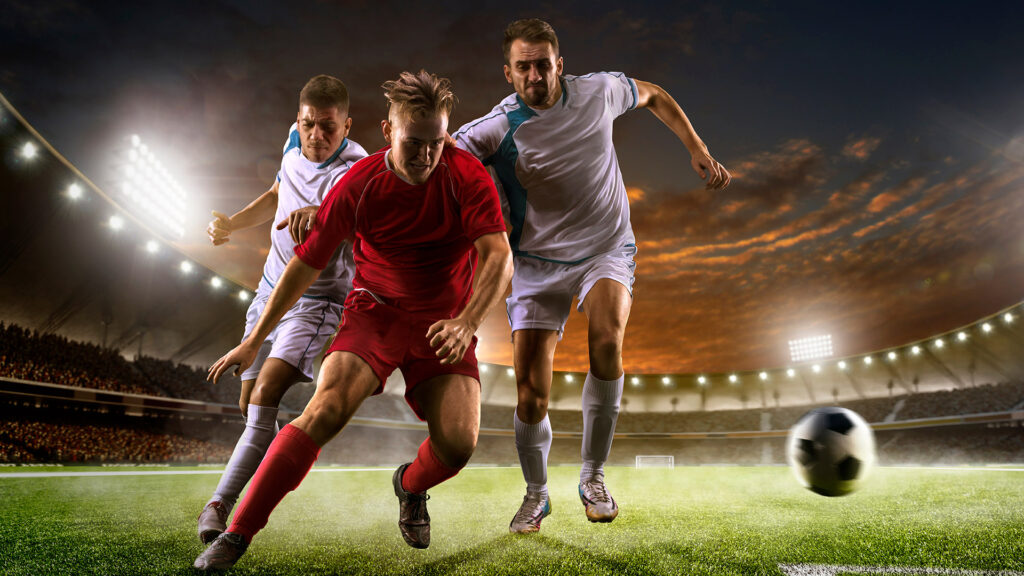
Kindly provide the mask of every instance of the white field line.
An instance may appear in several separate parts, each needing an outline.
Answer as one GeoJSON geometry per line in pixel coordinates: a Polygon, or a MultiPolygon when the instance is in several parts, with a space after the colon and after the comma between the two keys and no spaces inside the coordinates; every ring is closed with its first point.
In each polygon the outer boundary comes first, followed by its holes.
{"type": "Polygon", "coordinates": [[[836,576],[843,574],[863,575],[868,574],[895,574],[919,576],[937,575],[954,576],[1024,576],[1024,572],[1010,571],[982,570],[983,571],[937,568],[890,567],[850,566],[810,564],[779,564],[780,570],[787,576],[836,576]]]}
{"type": "MultiPolygon", "coordinates": [[[[72,477],[98,477],[121,476],[145,476],[222,474],[224,470],[220,468],[205,470],[168,470],[146,471],[100,471],[78,472],[34,472],[12,473],[0,473],[0,479],[9,478],[72,477]]],[[[394,468],[321,468],[313,467],[310,472],[377,472],[382,471],[393,472],[394,468]]],[[[469,466],[463,470],[497,469],[495,466],[469,466]]]]}

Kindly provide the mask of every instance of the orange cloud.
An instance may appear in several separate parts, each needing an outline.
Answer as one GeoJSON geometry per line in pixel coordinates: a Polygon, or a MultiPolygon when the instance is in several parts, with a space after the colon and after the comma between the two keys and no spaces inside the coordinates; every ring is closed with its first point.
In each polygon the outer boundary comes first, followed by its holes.
{"type": "Polygon", "coordinates": [[[881,143],[881,139],[873,137],[864,137],[852,140],[847,143],[842,152],[844,157],[861,161],[867,160],[870,156],[878,147],[881,143]]]}

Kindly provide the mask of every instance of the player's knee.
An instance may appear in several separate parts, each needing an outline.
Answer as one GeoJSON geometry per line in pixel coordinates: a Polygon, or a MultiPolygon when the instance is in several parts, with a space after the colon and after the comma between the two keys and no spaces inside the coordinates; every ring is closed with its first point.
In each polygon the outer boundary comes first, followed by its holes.
{"type": "Polygon", "coordinates": [[[548,398],[534,395],[526,395],[520,394],[517,409],[520,420],[527,424],[534,424],[540,421],[546,416],[548,408],[548,398]]]}
{"type": "Polygon", "coordinates": [[[331,429],[338,427],[343,422],[344,407],[340,399],[332,397],[323,397],[310,402],[304,411],[304,415],[308,416],[313,423],[320,427],[331,429]]]}
{"type": "Polygon", "coordinates": [[[590,335],[589,344],[590,355],[592,359],[600,359],[606,361],[617,361],[621,358],[622,346],[622,340],[617,331],[613,330],[603,330],[590,335]]]}
{"type": "Polygon", "coordinates": [[[444,447],[440,449],[439,457],[445,465],[451,468],[460,469],[467,465],[475,450],[477,442],[476,437],[468,437],[449,440],[444,447]]]}

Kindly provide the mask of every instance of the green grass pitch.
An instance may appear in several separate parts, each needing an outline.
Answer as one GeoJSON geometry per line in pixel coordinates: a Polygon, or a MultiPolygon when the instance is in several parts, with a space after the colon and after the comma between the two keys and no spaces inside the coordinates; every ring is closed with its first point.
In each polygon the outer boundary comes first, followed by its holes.
{"type": "MultiPolygon", "coordinates": [[[[391,489],[391,469],[364,471],[314,470],[296,492],[289,494],[231,574],[602,574],[783,575],[782,564],[890,567],[907,574],[925,574],[911,569],[927,567],[949,569],[930,573],[959,574],[1024,570],[1024,472],[1011,470],[876,468],[869,481],[849,497],[828,499],[802,489],[785,467],[683,467],[668,469],[609,468],[607,482],[620,507],[620,516],[611,524],[590,524],[576,495],[577,468],[555,466],[549,473],[553,512],[537,535],[511,536],[506,529],[522,498],[523,480],[516,468],[471,468],[431,491],[432,544],[426,551],[406,547],[397,528],[397,501],[391,489]]],[[[0,477],[0,572],[9,575],[76,574],[192,574],[191,563],[203,549],[195,534],[195,518],[219,478],[216,474],[23,478],[0,477]]],[[[35,472],[47,469],[5,468],[1,472],[35,472]]]]}

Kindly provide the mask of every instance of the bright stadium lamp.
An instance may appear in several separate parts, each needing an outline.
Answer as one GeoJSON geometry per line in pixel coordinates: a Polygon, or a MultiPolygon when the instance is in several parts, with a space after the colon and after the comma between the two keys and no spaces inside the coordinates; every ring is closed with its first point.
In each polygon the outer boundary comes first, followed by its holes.
{"type": "Polygon", "coordinates": [[[921,347],[916,345],[912,347],[911,351],[913,355],[919,355],[921,351],[921,347]]]}
{"type": "Polygon", "coordinates": [[[985,333],[990,333],[993,329],[991,324],[987,322],[982,325],[982,331],[985,333]]]}
{"type": "Polygon", "coordinates": [[[873,362],[873,358],[870,356],[865,356],[863,359],[864,364],[871,366],[873,362]]]}
{"type": "Polygon", "coordinates": [[[186,197],[185,188],[171,176],[164,166],[141,140],[138,135],[133,135],[128,138],[131,146],[127,150],[123,147],[114,154],[117,183],[125,199],[130,200],[124,204],[141,220],[158,232],[168,237],[179,239],[184,237],[186,205],[186,197]]]}
{"type": "Polygon", "coordinates": [[[707,384],[707,379],[705,376],[701,375],[702,376],[699,376],[697,380],[699,385],[704,386],[707,384]]]}
{"type": "Polygon", "coordinates": [[[215,276],[211,278],[210,283],[213,288],[218,289],[222,287],[223,286],[223,282],[220,278],[215,276]]]}
{"type": "Polygon", "coordinates": [[[108,219],[108,224],[110,228],[116,231],[123,229],[125,224],[124,219],[117,215],[113,215],[108,219]]]}
{"type": "Polygon", "coordinates": [[[244,290],[240,290],[238,293],[238,298],[242,301],[248,301],[252,298],[251,297],[248,291],[244,290]]]}
{"type": "Polygon", "coordinates": [[[1003,319],[1005,323],[1009,324],[1013,322],[1014,318],[1012,314],[1008,312],[1003,315],[1003,319]]]}
{"type": "Polygon", "coordinates": [[[738,382],[738,378],[736,374],[731,374],[728,379],[730,383],[735,384],[738,382]]]}
{"type": "Polygon", "coordinates": [[[146,251],[151,254],[156,254],[160,248],[159,243],[153,240],[149,240],[145,246],[146,251]]]}
{"type": "Polygon", "coordinates": [[[572,374],[566,374],[565,373],[564,378],[567,383],[571,383],[574,382],[574,378],[572,374]]]}
{"type": "Polygon", "coordinates": [[[786,373],[789,378],[793,378],[795,375],[795,370],[791,368],[787,369],[786,373]]]}
{"type": "Polygon", "coordinates": [[[945,345],[945,343],[943,339],[939,338],[934,341],[935,348],[942,349],[945,345]]]}
{"type": "Polygon", "coordinates": [[[838,368],[844,372],[847,368],[847,363],[844,361],[839,361],[838,364],[838,368]]]}
{"type": "Polygon", "coordinates": [[[21,146],[19,152],[22,157],[27,160],[33,160],[38,154],[38,147],[32,142],[27,142],[21,146]]]}
{"type": "Polygon", "coordinates": [[[894,361],[897,359],[897,355],[895,351],[892,351],[888,352],[887,357],[890,361],[894,361]]]}
{"type": "Polygon", "coordinates": [[[77,200],[81,198],[83,193],[82,187],[76,183],[72,183],[67,190],[67,196],[73,200],[77,200]]]}
{"type": "Polygon", "coordinates": [[[661,380],[661,381],[664,386],[668,386],[671,385],[671,380],[668,376],[664,376],[661,380]]]}
{"type": "Polygon", "coordinates": [[[516,376],[515,375],[515,372],[513,368],[507,368],[506,371],[507,376],[512,377],[516,376]]]}
{"type": "Polygon", "coordinates": [[[191,273],[194,268],[191,262],[187,261],[188,260],[183,260],[180,264],[179,268],[182,273],[187,274],[191,273]]]}
{"type": "Polygon", "coordinates": [[[821,369],[820,365],[816,364],[815,363],[812,367],[812,371],[815,373],[820,373],[821,369]]]}
{"type": "Polygon", "coordinates": [[[481,363],[479,366],[479,371],[482,373],[487,373],[488,371],[488,365],[484,364],[481,363]]]}
{"type": "Polygon", "coordinates": [[[762,371],[762,372],[759,373],[759,376],[760,380],[765,381],[768,379],[768,375],[767,373],[762,371]]]}
{"type": "Polygon", "coordinates": [[[801,362],[805,361],[831,357],[833,355],[833,351],[831,335],[823,335],[791,340],[790,339],[789,346],[792,362],[801,362]]]}
{"type": "Polygon", "coordinates": [[[967,334],[963,331],[961,331],[957,333],[956,337],[959,342],[963,342],[967,340],[967,334]]]}
{"type": "Polygon", "coordinates": [[[635,376],[630,378],[631,384],[635,387],[636,387],[640,386],[641,380],[637,377],[635,376]]]}

